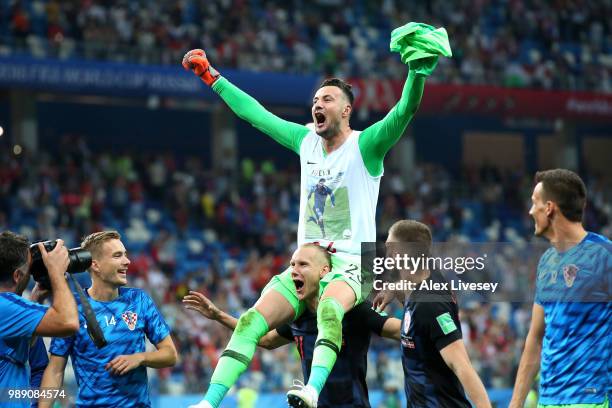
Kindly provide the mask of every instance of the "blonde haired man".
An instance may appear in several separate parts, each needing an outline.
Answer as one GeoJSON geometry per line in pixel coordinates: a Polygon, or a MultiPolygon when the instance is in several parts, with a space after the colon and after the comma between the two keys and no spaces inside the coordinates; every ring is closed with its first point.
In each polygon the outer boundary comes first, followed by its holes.
{"type": "MultiPolygon", "coordinates": [[[[130,262],[119,233],[115,231],[95,232],[85,238],[81,246],[92,253],[92,263],[89,269],[93,285],[85,290],[108,345],[98,349],[88,335],[86,323],[81,304],[78,305],[80,328],[76,335],[66,338],[53,338],[50,349],[50,362],[44,374],[41,387],[57,388],[62,385],[67,358],[71,357],[79,389],[76,403],[78,407],[95,406],[150,407],[146,367],[159,368],[173,366],[177,359],[177,353],[167,325],[151,298],[143,290],[127,287],[127,273],[130,262]],[[155,345],[156,351],[145,352],[145,336],[155,345]]],[[[41,399],[39,407],[49,407],[54,402],[41,399]]]]}

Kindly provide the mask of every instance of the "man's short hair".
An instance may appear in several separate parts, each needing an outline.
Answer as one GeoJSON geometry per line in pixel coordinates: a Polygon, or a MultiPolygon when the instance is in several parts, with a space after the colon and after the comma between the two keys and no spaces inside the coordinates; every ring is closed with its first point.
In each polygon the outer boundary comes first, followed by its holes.
{"type": "Polygon", "coordinates": [[[570,221],[575,222],[581,222],[586,204],[586,187],[582,179],[575,173],[566,169],[550,169],[552,170],[538,171],[535,175],[535,184],[542,182],[543,192],[543,199],[546,201],[550,200],[556,203],[564,217],[570,221]]]}
{"type": "Polygon", "coordinates": [[[405,249],[409,252],[414,252],[413,256],[419,256],[421,253],[427,256],[431,253],[432,239],[432,234],[430,228],[426,225],[420,222],[413,220],[401,220],[394,223],[389,230],[389,234],[396,238],[398,242],[409,244],[405,249]]]}
{"type": "Polygon", "coordinates": [[[93,233],[83,239],[81,246],[84,250],[85,249],[92,253],[92,258],[96,258],[100,256],[102,247],[104,243],[110,240],[116,239],[120,240],[121,236],[118,232],[113,230],[103,231],[93,233]]]}
{"type": "Polygon", "coordinates": [[[316,243],[307,243],[302,245],[302,247],[311,247],[316,249],[319,255],[323,257],[327,265],[331,269],[332,265],[331,258],[331,253],[325,248],[321,246],[316,243]]]}
{"type": "Polygon", "coordinates": [[[16,234],[10,231],[5,231],[0,234],[0,282],[12,282],[14,271],[28,261],[29,246],[30,244],[27,238],[21,235],[16,234]]]}
{"type": "Polygon", "coordinates": [[[354,103],[354,96],[352,90],[352,86],[348,83],[341,79],[337,78],[330,78],[323,81],[319,88],[327,86],[334,86],[340,88],[349,101],[351,107],[354,103]]]}

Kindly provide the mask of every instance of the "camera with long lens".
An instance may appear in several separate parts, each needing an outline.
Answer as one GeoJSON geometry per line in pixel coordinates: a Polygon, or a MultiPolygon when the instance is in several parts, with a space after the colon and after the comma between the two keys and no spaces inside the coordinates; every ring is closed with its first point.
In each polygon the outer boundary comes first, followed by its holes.
{"type": "MultiPolygon", "coordinates": [[[[41,252],[38,247],[38,243],[35,243],[30,246],[30,252],[32,257],[32,261],[30,269],[31,274],[35,281],[39,283],[46,289],[50,289],[50,283],[48,271],[43,261],[41,252]]],[[[76,273],[83,272],[89,268],[92,262],[91,253],[84,249],[77,247],[68,250],[70,261],[67,270],[68,273],[76,273]]],[[[44,241],[42,243],[47,252],[53,251],[57,244],[56,240],[44,241]]]]}
{"type": "MultiPolygon", "coordinates": [[[[108,344],[101,329],[97,321],[95,314],[87,297],[83,289],[74,277],[70,275],[73,284],[81,303],[87,324],[87,331],[97,348],[102,348],[108,344]]],[[[43,261],[41,252],[38,247],[38,243],[34,243],[30,247],[32,262],[30,267],[30,271],[35,281],[39,283],[43,288],[50,289],[50,281],[47,269],[43,261]]],[[[86,271],[91,265],[92,261],[92,257],[90,252],[80,247],[68,249],[69,259],[69,264],[66,272],[71,274],[86,271]]],[[[53,251],[57,244],[57,240],[41,242],[47,252],[53,251]]]]}

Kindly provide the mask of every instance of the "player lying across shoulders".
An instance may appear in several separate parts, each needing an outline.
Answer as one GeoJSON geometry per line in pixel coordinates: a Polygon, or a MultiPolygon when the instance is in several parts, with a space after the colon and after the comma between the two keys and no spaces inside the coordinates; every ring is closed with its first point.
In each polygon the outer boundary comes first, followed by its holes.
{"type": "MultiPolygon", "coordinates": [[[[372,242],[376,240],[375,214],[384,157],[388,151],[400,138],[420,104],[426,77],[435,69],[439,55],[451,56],[446,31],[423,24],[410,23],[393,31],[390,50],[400,52],[402,59],[410,68],[400,99],[394,108],[382,119],[361,132],[352,130],[349,123],[354,100],[350,84],[336,78],[325,80],[314,96],[311,112],[314,123],[314,131],[303,125],[283,120],[265,109],[253,98],[222,77],[210,64],[203,50],[191,50],[183,58],[183,67],[192,71],[211,87],[238,116],[300,156],[301,170],[301,189],[298,244],[317,241],[332,250],[332,272],[321,280],[322,293],[317,310],[318,337],[315,345],[308,385],[289,390],[288,399],[291,406],[316,407],[318,397],[336,360],[342,341],[342,321],[345,313],[362,302],[368,293],[362,286],[360,258],[361,242],[372,242]],[[322,180],[334,195],[334,206],[321,215],[316,226],[307,222],[311,206],[308,196],[314,185],[322,180]]],[[[306,308],[298,298],[295,287],[290,281],[290,268],[272,279],[253,308],[240,317],[236,329],[213,374],[210,385],[199,407],[218,407],[228,390],[248,367],[260,338],[279,325],[297,319],[306,308]]]]}
{"type": "MultiPolygon", "coordinates": [[[[352,309],[343,318],[343,346],[337,361],[319,397],[318,408],[370,408],[366,381],[367,363],[367,354],[372,332],[380,336],[399,341],[401,320],[382,315],[372,309],[372,304],[366,301],[352,309]]],[[[331,256],[325,249],[313,244],[304,244],[295,251],[291,260],[291,278],[295,286],[299,286],[298,297],[306,303],[306,310],[294,323],[282,325],[268,333],[259,340],[259,346],[269,349],[277,348],[295,341],[302,361],[302,370],[304,378],[308,378],[310,371],[309,362],[312,358],[317,335],[316,311],[319,298],[319,281],[330,272],[331,264],[331,256]]],[[[183,301],[187,308],[197,311],[204,316],[234,330],[237,324],[237,319],[220,310],[202,294],[192,291],[183,301]]]]}

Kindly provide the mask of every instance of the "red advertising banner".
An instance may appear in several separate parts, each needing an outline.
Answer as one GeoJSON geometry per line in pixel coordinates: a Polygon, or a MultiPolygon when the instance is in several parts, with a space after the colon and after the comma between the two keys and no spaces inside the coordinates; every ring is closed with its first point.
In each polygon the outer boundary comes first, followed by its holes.
{"type": "MultiPolygon", "coordinates": [[[[451,113],[509,117],[517,117],[551,119],[556,118],[570,118],[580,120],[612,121],[612,94],[603,94],[584,92],[567,92],[505,88],[489,86],[427,84],[419,112],[421,114],[447,114],[451,113]]],[[[353,79],[349,82],[353,84],[356,95],[356,107],[361,110],[386,112],[395,105],[401,94],[403,82],[387,80],[373,80],[353,79]]]]}

